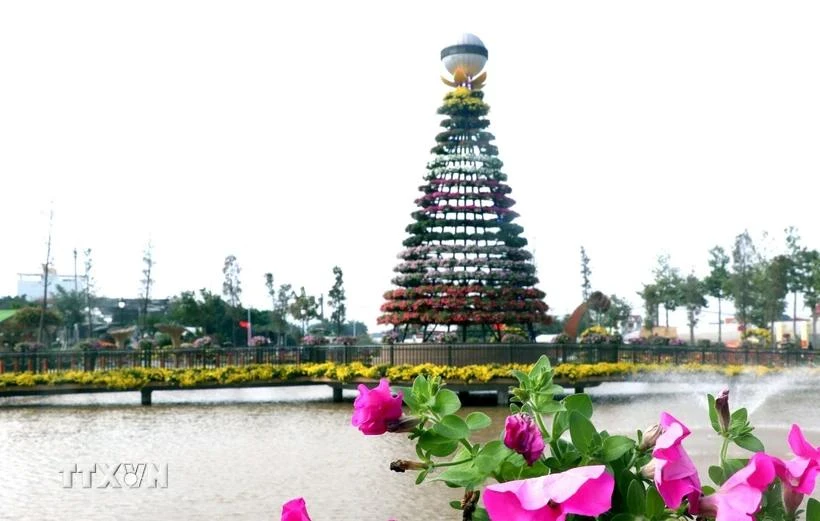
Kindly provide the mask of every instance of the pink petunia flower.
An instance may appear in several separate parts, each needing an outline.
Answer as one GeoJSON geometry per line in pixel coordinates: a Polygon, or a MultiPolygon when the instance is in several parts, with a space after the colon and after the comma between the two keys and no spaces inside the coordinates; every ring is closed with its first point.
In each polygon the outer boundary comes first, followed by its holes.
{"type": "MultiPolygon", "coordinates": [[[[300,497],[291,500],[285,503],[282,508],[282,512],[281,521],[311,521],[306,509],[305,499],[300,497]]],[[[388,521],[397,521],[392,519],[391,519],[388,521]]]]}
{"type": "Polygon", "coordinates": [[[540,458],[544,451],[545,446],[541,432],[532,417],[524,414],[519,413],[506,417],[505,426],[504,445],[522,455],[530,466],[540,458]]]}
{"type": "Polygon", "coordinates": [[[597,516],[611,509],[612,493],[614,489],[614,478],[605,471],[604,465],[573,468],[562,473],[521,480],[506,482],[487,486],[483,496],[483,500],[491,521],[563,521],[569,513],[584,516],[597,516]]]}
{"type": "Polygon", "coordinates": [[[650,468],[654,467],[653,475],[656,488],[667,506],[672,509],[677,509],[685,496],[688,500],[691,510],[696,509],[701,492],[701,486],[695,465],[682,446],[682,440],[690,434],[690,430],[679,421],[665,411],[661,414],[660,423],[661,433],[657,438],[653,451],[653,458],[650,468]]]}
{"type": "Polygon", "coordinates": [[[403,395],[400,391],[395,397],[391,392],[387,378],[382,378],[378,386],[371,390],[361,383],[358,387],[360,393],[354,401],[354,411],[351,423],[366,435],[380,435],[387,431],[388,425],[398,421],[402,414],[402,401],[403,395]]]}
{"type": "Polygon", "coordinates": [[[783,485],[783,497],[787,512],[792,514],[798,509],[805,495],[811,494],[814,490],[816,479],[820,471],[820,447],[814,447],[807,441],[798,425],[793,424],[788,436],[788,443],[795,457],[788,461],[775,460],[775,470],[783,485]]]}
{"type": "Polygon", "coordinates": [[[311,520],[307,512],[306,506],[304,498],[300,497],[291,500],[285,503],[282,508],[282,512],[281,521],[311,521],[311,520]]]}
{"type": "Polygon", "coordinates": [[[716,518],[716,521],[754,521],[754,514],[760,509],[763,493],[775,479],[775,466],[777,459],[762,452],[758,452],[752,457],[747,465],[734,474],[712,495],[701,497],[699,504],[699,514],[704,517],[716,518]]]}

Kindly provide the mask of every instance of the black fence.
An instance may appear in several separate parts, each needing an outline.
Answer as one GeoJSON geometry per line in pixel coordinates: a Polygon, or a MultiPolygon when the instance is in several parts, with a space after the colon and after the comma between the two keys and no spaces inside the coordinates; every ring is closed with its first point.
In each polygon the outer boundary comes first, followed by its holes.
{"type": "Polygon", "coordinates": [[[140,367],[166,368],[170,369],[209,368],[237,365],[261,364],[344,363],[359,362],[368,365],[434,364],[456,366],[479,364],[532,364],[542,355],[547,355],[553,364],[614,362],[671,364],[760,365],[772,367],[788,367],[814,364],[814,351],[802,349],[791,350],[751,349],[708,347],[655,346],[588,344],[496,344],[418,344],[282,347],[278,346],[176,349],[111,350],[12,352],[0,352],[0,373],[27,371],[40,372],[73,370],[88,371],[140,367]]]}

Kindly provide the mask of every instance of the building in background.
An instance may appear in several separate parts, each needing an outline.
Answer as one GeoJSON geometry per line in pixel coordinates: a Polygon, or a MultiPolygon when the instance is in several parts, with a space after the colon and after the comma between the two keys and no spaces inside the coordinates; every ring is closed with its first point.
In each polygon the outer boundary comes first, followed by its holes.
{"type": "MultiPolygon", "coordinates": [[[[29,301],[34,301],[41,300],[44,292],[44,288],[45,280],[44,273],[18,273],[17,290],[17,296],[22,297],[29,301]]],[[[48,278],[48,294],[50,298],[56,294],[58,285],[63,287],[67,291],[72,291],[76,289],[79,293],[85,291],[85,280],[84,276],[76,275],[60,275],[54,270],[50,270],[48,278]]]]}

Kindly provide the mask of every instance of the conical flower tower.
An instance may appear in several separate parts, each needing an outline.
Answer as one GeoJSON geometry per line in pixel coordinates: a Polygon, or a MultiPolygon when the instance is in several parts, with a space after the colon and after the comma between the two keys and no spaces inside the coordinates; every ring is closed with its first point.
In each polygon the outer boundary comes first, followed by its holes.
{"type": "Polygon", "coordinates": [[[423,195],[415,201],[419,208],[412,214],[413,222],[405,229],[410,235],[403,243],[406,249],[398,255],[402,261],[393,269],[398,274],[392,281],[397,288],[387,292],[378,323],[395,325],[401,339],[413,328],[422,330],[426,342],[435,331],[448,331],[455,327],[460,330],[462,339],[466,339],[468,329],[479,330],[483,338],[491,334],[500,339],[501,325],[521,327],[534,337],[533,324],[549,322],[548,307],[543,300],[545,294],[535,287],[538,282],[521,226],[513,222],[519,215],[511,209],[515,205],[496,147],[491,143],[495,137],[487,131],[489,106],[483,101],[482,87],[487,75],[482,70],[488,58],[487,49],[477,36],[466,34],[457,43],[442,50],[442,59],[453,80],[441,78],[451,89],[437,113],[445,116],[440,125],[445,129],[436,136],[436,145],[431,151],[435,156],[427,165],[426,183],[419,188],[423,195]]]}

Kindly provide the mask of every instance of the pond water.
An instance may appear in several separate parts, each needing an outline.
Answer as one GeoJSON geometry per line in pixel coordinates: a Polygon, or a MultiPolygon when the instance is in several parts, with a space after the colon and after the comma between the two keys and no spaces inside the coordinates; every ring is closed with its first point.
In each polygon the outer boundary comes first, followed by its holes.
{"type": "MultiPolygon", "coordinates": [[[[461,495],[437,482],[414,486],[414,473],[396,474],[387,468],[393,459],[415,459],[413,447],[404,434],[365,436],[349,425],[355,391],[345,392],[345,403],[332,403],[329,387],[315,387],[155,392],[153,407],[139,406],[139,392],[4,399],[0,401],[0,519],[68,520],[157,519],[172,521],[211,519],[278,520],[283,501],[299,496],[305,497],[313,521],[455,520],[461,517],[446,504],[461,495]],[[167,470],[167,483],[161,473],[158,488],[126,486],[134,479],[115,474],[123,488],[96,488],[106,480],[104,472],[93,475],[91,488],[85,488],[79,474],[68,487],[60,471],[75,463],[80,471],[95,463],[105,465],[149,463],[167,470]]],[[[706,478],[705,469],[716,461],[720,442],[709,426],[705,396],[729,384],[731,408],[747,406],[755,432],[772,455],[789,456],[785,438],[792,421],[800,424],[811,443],[820,444],[820,417],[816,378],[800,371],[748,381],[734,381],[724,378],[607,384],[588,390],[595,403],[595,427],[627,436],[657,421],[660,412],[669,411],[694,431],[684,445],[706,478]]],[[[465,407],[463,413],[481,409],[492,417],[493,424],[484,440],[499,436],[508,408],[489,405],[465,407]]]]}

